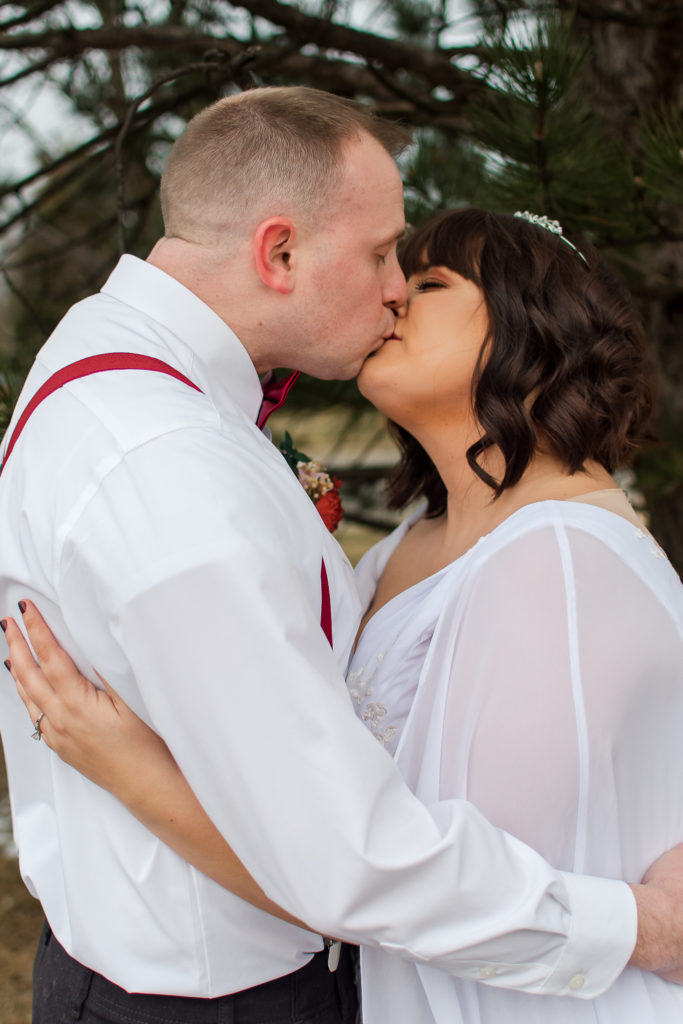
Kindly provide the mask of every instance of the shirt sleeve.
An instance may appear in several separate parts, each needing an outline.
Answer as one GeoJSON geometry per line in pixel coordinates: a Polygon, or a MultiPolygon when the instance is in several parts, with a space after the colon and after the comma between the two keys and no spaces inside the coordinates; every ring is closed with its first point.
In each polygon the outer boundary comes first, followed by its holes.
{"type": "Polygon", "coordinates": [[[520,841],[492,826],[469,802],[451,799],[430,810],[411,794],[392,761],[354,715],[340,671],[319,626],[319,608],[305,570],[318,561],[313,577],[319,587],[319,540],[305,539],[306,530],[317,529],[290,497],[289,483],[212,439],[192,435],[185,450],[176,438],[172,473],[158,443],[136,450],[108,477],[78,519],[63,546],[61,584],[70,628],[78,634],[78,601],[95,602],[117,649],[111,664],[97,663],[96,638],[78,637],[79,645],[120,692],[162,735],[207,812],[268,895],[320,933],[377,946],[468,978],[480,978],[482,949],[496,969],[488,982],[529,991],[595,995],[611,983],[629,958],[635,939],[635,905],[628,887],[618,882],[566,877],[520,841]],[[596,942],[603,948],[600,967],[587,969],[580,991],[572,983],[578,965],[590,961],[596,942]],[[599,893],[602,915],[593,913],[599,893]]]}

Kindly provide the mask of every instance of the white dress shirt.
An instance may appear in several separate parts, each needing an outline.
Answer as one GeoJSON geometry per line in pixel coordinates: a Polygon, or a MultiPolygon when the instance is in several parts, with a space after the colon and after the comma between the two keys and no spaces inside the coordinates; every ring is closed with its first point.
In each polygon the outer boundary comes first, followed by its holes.
{"type": "MultiPolygon", "coordinates": [[[[683,840],[683,586],[651,535],[623,516],[586,503],[544,501],[520,509],[456,561],[390,600],[367,622],[351,662],[347,683],[358,714],[379,742],[392,751],[409,786],[427,805],[446,798],[470,799],[493,822],[529,844],[560,869],[638,880],[655,857],[683,840]]],[[[676,1024],[683,1020],[683,988],[647,972],[627,968],[607,992],[591,1001],[543,998],[461,980],[369,948],[362,951],[364,1024],[477,1024],[481,1021],[511,1024],[676,1024]]],[[[368,604],[387,560],[410,526],[410,519],[371,551],[356,568],[361,598],[368,604]]],[[[483,955],[479,974],[485,980],[494,969],[483,955]]],[[[583,989],[585,974],[579,971],[572,984],[583,989]]]]}
{"type": "Polygon", "coordinates": [[[226,324],[185,288],[149,264],[124,256],[100,294],[73,306],[41,351],[19,402],[18,413],[52,372],[82,357],[113,351],[135,351],[162,358],[198,384],[204,395],[162,374],[140,371],[108,372],[73,382],[46,400],[33,415],[0,481],[0,608],[10,611],[23,596],[34,600],[84,673],[95,667],[164,738],[205,809],[269,896],[312,927],[311,933],[272,918],[222,890],[150,834],[117,801],[33,741],[24,709],[10,685],[0,693],[0,711],[21,869],[30,890],[39,896],[58,939],[74,957],[129,990],[209,997],[245,988],[295,970],[321,947],[320,933],[353,939],[478,979],[482,957],[495,968],[494,984],[573,995],[572,978],[585,975],[584,997],[602,991],[619,974],[635,942],[635,903],[627,885],[559,873],[527,847],[493,827],[469,804],[458,800],[428,809],[412,795],[393,763],[355,716],[342,675],[360,610],[349,564],[278,451],[254,424],[261,398],[259,381],[246,352],[226,324]],[[335,648],[333,653],[320,627],[320,567],[323,556],[330,581],[335,648]]]}

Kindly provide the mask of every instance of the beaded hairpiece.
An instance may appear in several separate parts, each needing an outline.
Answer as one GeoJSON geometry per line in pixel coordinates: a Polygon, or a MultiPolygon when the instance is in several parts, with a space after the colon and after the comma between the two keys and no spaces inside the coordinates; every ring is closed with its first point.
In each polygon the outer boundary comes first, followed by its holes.
{"type": "Polygon", "coordinates": [[[547,216],[530,213],[529,211],[516,211],[513,216],[523,219],[560,237],[583,261],[588,268],[589,264],[585,257],[575,245],[564,236],[562,227],[558,221],[549,219],[547,216]]]}

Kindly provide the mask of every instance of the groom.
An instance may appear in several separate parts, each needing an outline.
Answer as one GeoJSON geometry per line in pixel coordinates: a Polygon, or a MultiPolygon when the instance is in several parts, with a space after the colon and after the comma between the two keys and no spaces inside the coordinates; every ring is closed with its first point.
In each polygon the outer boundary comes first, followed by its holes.
{"type": "Polygon", "coordinates": [[[286,464],[256,425],[263,398],[258,375],[284,365],[321,377],[349,379],[392,332],[393,311],[406,297],[395,246],[404,229],[402,186],[393,158],[406,138],[360,106],[311,89],[259,89],[220,101],[197,116],[174,147],[161,183],[165,233],[145,262],[125,255],[99,294],[73,306],[41,350],[22,394],[11,432],[28,402],[58,370],[83,360],[132,352],[139,369],[106,370],[72,381],[39,404],[7,460],[0,484],[0,608],[31,596],[80,667],[95,665],[127,702],[161,734],[208,813],[270,898],[310,925],[311,932],[272,918],[216,886],[155,839],[112,798],[30,740],[23,707],[7,687],[0,695],[0,713],[23,877],[43,904],[48,922],[36,964],[34,1024],[53,1024],[69,1014],[83,1021],[352,1021],[351,983],[329,972],[320,934],[377,945],[472,979],[533,991],[591,997],[606,989],[631,958],[640,924],[633,963],[658,969],[671,959],[659,946],[661,917],[676,910],[667,892],[560,873],[463,803],[443,804],[432,814],[409,793],[389,757],[353,715],[342,674],[360,614],[350,568],[286,464]]]}

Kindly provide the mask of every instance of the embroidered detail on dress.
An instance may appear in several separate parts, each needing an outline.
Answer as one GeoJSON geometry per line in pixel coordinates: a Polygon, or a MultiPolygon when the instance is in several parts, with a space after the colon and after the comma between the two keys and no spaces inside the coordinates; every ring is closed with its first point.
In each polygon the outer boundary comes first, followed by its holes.
{"type": "Polygon", "coordinates": [[[667,555],[652,536],[651,534],[641,529],[635,528],[635,535],[640,539],[648,539],[651,543],[650,552],[655,558],[667,559],[667,555]]]}
{"type": "Polygon", "coordinates": [[[370,729],[373,734],[383,746],[396,735],[397,727],[392,725],[387,726],[383,733],[380,728],[381,719],[385,717],[387,713],[387,709],[385,705],[381,703],[369,702],[361,714],[361,719],[368,724],[370,729]]]}
{"type": "Polygon", "coordinates": [[[383,729],[379,726],[387,724],[380,721],[387,715],[387,707],[382,703],[370,701],[373,695],[372,682],[387,652],[383,651],[375,656],[372,674],[366,682],[364,678],[367,666],[363,665],[359,668],[350,672],[347,677],[347,687],[351,698],[360,709],[359,716],[379,742],[384,746],[397,735],[397,725],[388,725],[383,729]]]}
{"type": "Polygon", "coordinates": [[[365,665],[349,673],[346,680],[349,693],[352,699],[356,704],[360,705],[365,697],[371,695],[371,690],[364,690],[361,693],[361,685],[363,681],[363,674],[365,670],[365,665]]]}

